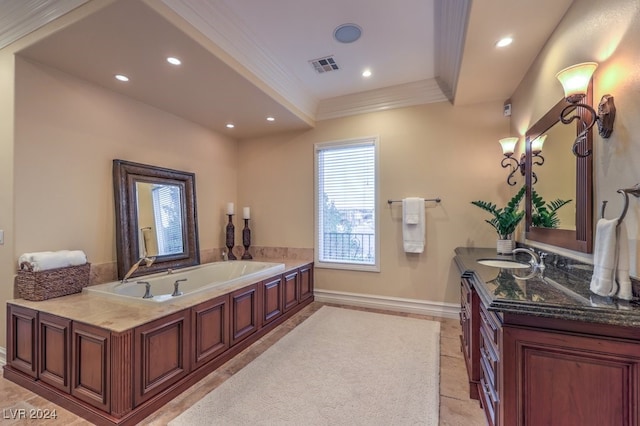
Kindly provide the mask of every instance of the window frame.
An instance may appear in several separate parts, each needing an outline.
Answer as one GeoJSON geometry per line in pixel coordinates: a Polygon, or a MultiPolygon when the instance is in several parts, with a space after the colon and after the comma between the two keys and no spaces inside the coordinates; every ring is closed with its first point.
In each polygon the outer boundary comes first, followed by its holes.
{"type": "Polygon", "coordinates": [[[314,263],[314,267],[319,268],[347,270],[369,272],[380,272],[380,223],[379,194],[380,190],[379,185],[379,136],[369,136],[350,139],[316,143],[314,146],[314,263]],[[333,148],[337,148],[354,147],[359,145],[373,145],[374,153],[374,204],[373,212],[375,225],[374,226],[374,245],[375,249],[374,262],[372,265],[367,265],[358,263],[329,261],[324,261],[320,260],[320,241],[319,234],[321,225],[320,222],[319,208],[323,201],[319,199],[319,164],[318,152],[333,148]]]}

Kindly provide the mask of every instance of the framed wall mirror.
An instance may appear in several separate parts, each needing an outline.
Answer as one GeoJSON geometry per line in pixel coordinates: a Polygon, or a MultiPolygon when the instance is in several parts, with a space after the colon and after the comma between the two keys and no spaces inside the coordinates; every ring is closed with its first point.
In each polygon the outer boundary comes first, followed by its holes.
{"type": "MultiPolygon", "coordinates": [[[[593,210],[592,193],[593,187],[592,178],[593,154],[586,157],[577,157],[573,155],[572,148],[575,138],[585,126],[584,119],[565,125],[559,119],[562,110],[570,104],[563,98],[526,132],[526,165],[525,182],[527,187],[526,194],[526,239],[591,254],[593,248],[593,210]],[[547,204],[559,200],[571,200],[556,210],[556,218],[552,223],[540,221],[535,205],[540,204],[540,198],[547,204]],[[544,158],[542,166],[531,147],[535,139],[546,137],[541,154],[544,158]]],[[[580,151],[592,150],[592,131],[590,130],[585,141],[580,151]]],[[[592,89],[590,84],[585,103],[592,104],[592,89]]],[[[578,107],[573,113],[583,117],[587,112],[578,107]]]]}
{"type": "Polygon", "coordinates": [[[150,266],[143,265],[131,275],[133,277],[166,270],[200,264],[196,214],[195,173],[180,171],[115,159],[113,163],[113,177],[115,201],[118,278],[122,279],[134,264],[144,258],[156,258],[150,266]]]}

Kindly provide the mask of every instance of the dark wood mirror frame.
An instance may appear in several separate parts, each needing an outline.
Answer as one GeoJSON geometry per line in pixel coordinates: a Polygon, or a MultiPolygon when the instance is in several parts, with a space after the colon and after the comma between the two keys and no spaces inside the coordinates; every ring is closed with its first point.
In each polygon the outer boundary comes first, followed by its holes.
{"type": "Polygon", "coordinates": [[[136,186],[136,182],[178,185],[181,189],[182,225],[184,252],[176,254],[157,256],[155,261],[150,267],[142,266],[132,274],[133,277],[141,275],[200,264],[199,245],[198,241],[195,184],[195,174],[191,173],[115,159],[113,163],[113,178],[115,201],[118,278],[122,279],[129,270],[139,259],[140,248],[139,243],[136,186]]]}
{"type": "MultiPolygon", "coordinates": [[[[532,161],[531,142],[554,125],[559,122],[560,113],[569,103],[563,98],[526,132],[526,174],[525,178],[526,188],[526,239],[585,253],[593,253],[593,202],[592,198],[593,184],[592,176],[593,164],[593,153],[586,157],[576,157],[576,230],[568,230],[532,227],[531,222],[532,213],[531,200],[532,176],[532,161]]],[[[584,127],[584,116],[590,114],[582,108],[577,108],[576,113],[581,115],[583,120],[576,120],[576,136],[584,127]]],[[[586,150],[593,150],[592,128],[587,135],[586,146],[581,147],[582,153],[586,150]]],[[[592,84],[590,83],[587,95],[583,102],[592,105],[592,84]]]]}

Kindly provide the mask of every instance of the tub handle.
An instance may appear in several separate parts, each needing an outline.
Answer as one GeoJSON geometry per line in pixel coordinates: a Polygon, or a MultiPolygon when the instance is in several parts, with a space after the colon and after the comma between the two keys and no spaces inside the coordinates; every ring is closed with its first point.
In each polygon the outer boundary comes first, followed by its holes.
{"type": "Polygon", "coordinates": [[[145,286],[145,293],[143,296],[144,299],[154,298],[153,297],[152,293],[151,295],[150,287],[150,283],[145,281],[137,281],[137,284],[144,284],[145,286]]]}
{"type": "Polygon", "coordinates": [[[173,297],[179,296],[183,294],[183,292],[179,291],[179,283],[187,280],[189,279],[185,278],[183,279],[179,279],[174,282],[174,291],[172,294],[173,297]]]}

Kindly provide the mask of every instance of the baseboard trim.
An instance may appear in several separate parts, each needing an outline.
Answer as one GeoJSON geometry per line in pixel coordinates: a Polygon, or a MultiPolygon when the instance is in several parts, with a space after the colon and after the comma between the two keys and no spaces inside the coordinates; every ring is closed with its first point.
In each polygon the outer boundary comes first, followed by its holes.
{"type": "Polygon", "coordinates": [[[409,299],[390,297],[386,297],[353,293],[315,289],[314,292],[315,301],[329,303],[387,310],[456,319],[459,319],[460,306],[456,304],[413,299],[409,299]]]}
{"type": "Polygon", "coordinates": [[[0,347],[0,367],[3,367],[5,364],[6,366],[6,348],[2,347],[0,347]]]}

